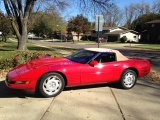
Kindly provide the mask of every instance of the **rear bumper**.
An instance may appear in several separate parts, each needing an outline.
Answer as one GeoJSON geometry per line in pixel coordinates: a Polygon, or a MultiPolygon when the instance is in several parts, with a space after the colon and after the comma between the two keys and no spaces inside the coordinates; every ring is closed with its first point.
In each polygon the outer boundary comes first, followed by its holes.
{"type": "Polygon", "coordinates": [[[149,61],[147,60],[146,59],[144,63],[142,63],[143,65],[143,67],[139,69],[139,77],[143,77],[149,74],[151,70],[151,65],[149,61]]]}
{"type": "Polygon", "coordinates": [[[150,72],[150,70],[141,70],[139,74],[139,77],[143,77],[149,74],[150,72]]]}
{"type": "Polygon", "coordinates": [[[139,77],[143,77],[149,74],[151,69],[151,68],[152,67],[148,66],[142,69],[140,69],[139,73],[139,77]]]}

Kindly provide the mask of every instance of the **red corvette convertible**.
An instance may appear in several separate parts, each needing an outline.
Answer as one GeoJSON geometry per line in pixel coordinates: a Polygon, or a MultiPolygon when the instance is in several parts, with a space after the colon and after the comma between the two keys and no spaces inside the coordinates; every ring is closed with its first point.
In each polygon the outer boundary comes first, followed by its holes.
{"type": "Polygon", "coordinates": [[[54,97],[62,92],[65,86],[66,87],[79,86],[83,85],[96,84],[105,83],[118,82],[123,89],[129,89],[133,87],[136,83],[138,77],[142,77],[147,75],[150,71],[150,64],[148,60],[138,59],[134,58],[130,59],[122,55],[119,51],[115,50],[108,49],[102,48],[86,48],[75,53],[67,57],[63,58],[42,58],[27,62],[26,64],[19,65],[19,66],[11,70],[7,75],[6,79],[6,83],[9,88],[15,89],[19,89],[24,90],[30,92],[39,92],[45,97],[54,97]]]}

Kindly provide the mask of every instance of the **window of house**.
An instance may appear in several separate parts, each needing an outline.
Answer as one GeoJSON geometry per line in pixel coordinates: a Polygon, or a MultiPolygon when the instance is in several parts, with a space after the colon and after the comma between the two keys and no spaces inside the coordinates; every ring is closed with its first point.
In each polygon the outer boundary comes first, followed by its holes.
{"type": "Polygon", "coordinates": [[[151,27],[154,27],[155,25],[156,24],[152,24],[151,27]]]}
{"type": "Polygon", "coordinates": [[[103,63],[116,61],[116,55],[117,54],[108,52],[106,53],[102,53],[95,58],[95,60],[99,62],[99,63],[103,63]]]}

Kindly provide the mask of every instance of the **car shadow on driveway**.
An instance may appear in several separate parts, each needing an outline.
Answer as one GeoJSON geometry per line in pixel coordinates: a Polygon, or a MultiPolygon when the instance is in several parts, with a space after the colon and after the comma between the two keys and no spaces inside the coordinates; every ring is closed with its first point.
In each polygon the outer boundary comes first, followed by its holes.
{"type": "Polygon", "coordinates": [[[36,98],[40,98],[40,96],[36,94],[33,94],[25,93],[22,91],[18,90],[10,89],[6,86],[5,81],[0,81],[0,98],[17,98],[15,97],[22,98],[31,97],[36,98]]]}
{"type": "MultiPolygon", "coordinates": [[[[38,94],[29,93],[23,92],[25,91],[18,90],[10,89],[6,86],[5,81],[0,81],[0,98],[25,98],[29,97],[34,98],[44,98],[38,94]]],[[[66,88],[61,92],[66,91],[75,90],[86,89],[97,88],[108,87],[120,89],[117,85],[116,87],[116,84],[100,84],[98,85],[88,85],[84,86],[72,87],[66,88]]]]}
{"type": "Polygon", "coordinates": [[[117,89],[121,89],[119,85],[116,83],[107,83],[103,84],[97,84],[93,85],[95,84],[91,85],[86,85],[82,86],[70,87],[64,89],[64,91],[74,90],[87,89],[97,88],[108,87],[117,89]]]}
{"type": "MultiPolygon", "coordinates": [[[[25,91],[10,89],[6,86],[5,81],[0,81],[0,98],[25,98],[29,97],[34,98],[44,98],[38,94],[29,93],[23,92],[25,91]]],[[[72,87],[66,88],[61,92],[66,91],[75,90],[88,89],[97,88],[108,87],[116,89],[119,89],[124,90],[122,89],[121,89],[119,85],[117,83],[114,83],[110,84],[106,84],[92,85],[88,85],[84,86],[72,87]]],[[[144,80],[139,80],[141,81],[137,83],[138,86],[142,86],[144,87],[153,89],[158,90],[160,89],[160,86],[156,84],[152,83],[149,82],[144,80]]]]}

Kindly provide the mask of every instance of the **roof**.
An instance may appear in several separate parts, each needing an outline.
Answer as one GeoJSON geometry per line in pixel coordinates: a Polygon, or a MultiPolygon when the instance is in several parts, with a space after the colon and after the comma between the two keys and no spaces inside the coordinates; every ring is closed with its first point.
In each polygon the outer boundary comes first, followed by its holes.
{"type": "Polygon", "coordinates": [[[109,30],[119,28],[117,27],[103,27],[103,30],[109,30]]]}
{"type": "Polygon", "coordinates": [[[136,34],[137,34],[139,33],[133,30],[118,30],[116,31],[107,33],[105,34],[111,35],[115,35],[124,34],[130,32],[136,34]]]}
{"type": "Polygon", "coordinates": [[[117,61],[124,61],[129,59],[126,57],[117,50],[110,49],[102,48],[85,48],[85,50],[93,51],[98,52],[110,52],[115,53],[117,57],[117,61]]]}
{"type": "Polygon", "coordinates": [[[152,20],[154,21],[147,22],[147,24],[160,23],[160,19],[156,19],[158,20],[152,20]]]}
{"type": "Polygon", "coordinates": [[[118,33],[118,35],[125,32],[125,33],[127,32],[122,30],[119,30],[115,31],[107,33],[105,34],[112,35],[117,35],[118,33]]]}
{"type": "Polygon", "coordinates": [[[129,30],[127,28],[123,27],[103,27],[103,30],[113,30],[119,28],[123,30],[129,30]]]}

